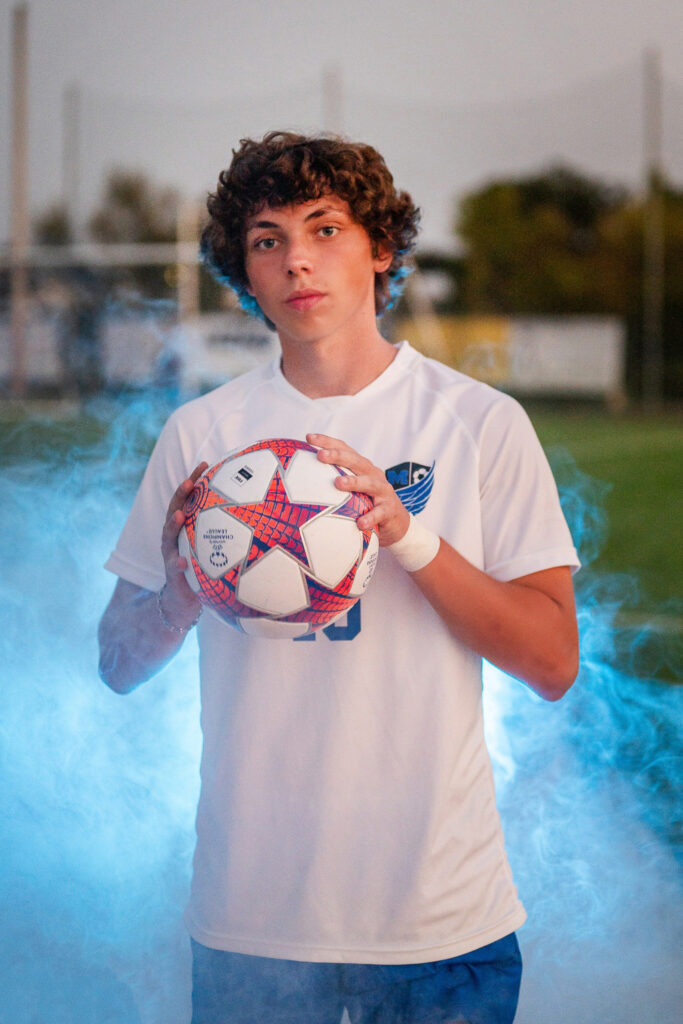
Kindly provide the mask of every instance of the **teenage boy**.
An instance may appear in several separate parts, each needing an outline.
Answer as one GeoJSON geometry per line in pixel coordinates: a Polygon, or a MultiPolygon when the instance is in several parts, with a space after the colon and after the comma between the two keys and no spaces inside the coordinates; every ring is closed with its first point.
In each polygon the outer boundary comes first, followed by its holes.
{"type": "Polygon", "coordinates": [[[244,305],[277,329],[283,357],[189,403],[172,415],[156,446],[122,537],[106,566],[120,577],[101,624],[101,674],[114,691],[126,692],[160,670],[199,621],[203,746],[193,885],[186,920],[193,946],[193,1024],[302,1022],[338,1024],[345,1005],[353,1024],[448,1022],[503,1024],[514,1017],[521,967],[514,931],[525,921],[506,860],[482,726],[481,661],[483,656],[551,701],[563,696],[577,672],[577,634],[571,576],[577,560],[548,465],[528,420],[514,400],[416,353],[405,341],[395,348],[380,335],[376,320],[400,289],[405,260],[416,236],[418,212],[373,148],[334,138],[271,133],[260,141],[244,140],[211,196],[202,252],[216,274],[236,290],[244,305]],[[320,461],[345,465],[354,475],[337,479],[338,488],[371,494],[375,506],[358,524],[378,527],[381,549],[373,584],[345,620],[302,642],[247,637],[205,614],[185,580],[177,543],[184,501],[206,466],[262,437],[304,437],[320,448],[320,461]]]}

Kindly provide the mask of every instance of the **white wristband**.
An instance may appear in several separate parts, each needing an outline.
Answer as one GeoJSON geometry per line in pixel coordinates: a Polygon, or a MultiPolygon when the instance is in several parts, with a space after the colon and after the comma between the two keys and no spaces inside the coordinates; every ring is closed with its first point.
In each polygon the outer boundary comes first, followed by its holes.
{"type": "Polygon", "coordinates": [[[388,546],[387,550],[393,554],[401,566],[408,572],[414,572],[424,567],[431,562],[438,552],[440,544],[439,536],[419,523],[410,512],[410,522],[406,534],[398,541],[388,546]]]}

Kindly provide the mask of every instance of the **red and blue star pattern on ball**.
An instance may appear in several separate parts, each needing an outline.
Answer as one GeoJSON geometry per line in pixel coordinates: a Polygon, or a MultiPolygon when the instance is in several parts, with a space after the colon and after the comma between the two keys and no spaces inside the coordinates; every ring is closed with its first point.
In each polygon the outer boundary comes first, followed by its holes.
{"type": "Polygon", "coordinates": [[[253,530],[253,538],[246,564],[250,566],[269,550],[277,545],[286,550],[309,569],[310,567],[300,531],[301,527],[324,511],[329,506],[322,504],[292,503],[288,497],[279,469],[273,476],[264,499],[256,503],[229,507],[229,511],[237,519],[243,522],[253,530]]]}
{"type": "MultiPolygon", "coordinates": [[[[335,588],[330,589],[314,578],[300,530],[304,525],[330,508],[328,504],[291,502],[284,483],[284,475],[294,455],[301,450],[317,453],[317,449],[307,443],[293,439],[273,439],[258,442],[240,451],[241,456],[264,449],[272,451],[279,464],[271,479],[266,493],[261,501],[235,505],[211,487],[211,479],[226,462],[237,454],[231,455],[210,469],[197,483],[185,506],[185,525],[192,553],[192,566],[200,586],[199,598],[234,626],[238,618],[271,618],[258,610],[239,601],[236,592],[242,570],[251,568],[258,560],[275,547],[280,547],[296,560],[302,570],[308,592],[308,607],[291,614],[271,617],[279,621],[308,624],[314,630],[327,624],[354,604],[358,598],[348,596],[354,580],[356,570],[367,550],[373,530],[362,531],[361,553],[358,560],[335,588]],[[206,574],[195,557],[195,526],[198,513],[218,506],[252,530],[252,539],[246,559],[216,580],[206,574]]],[[[351,492],[342,504],[331,509],[334,515],[355,520],[372,508],[372,500],[365,494],[351,492]]],[[[347,470],[334,466],[340,475],[347,475],[347,470]]]]}

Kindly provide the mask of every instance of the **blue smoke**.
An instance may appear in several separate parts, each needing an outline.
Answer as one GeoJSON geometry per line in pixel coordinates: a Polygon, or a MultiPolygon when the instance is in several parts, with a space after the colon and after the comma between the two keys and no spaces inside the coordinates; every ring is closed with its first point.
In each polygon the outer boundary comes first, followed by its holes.
{"type": "MultiPolygon", "coordinates": [[[[62,452],[59,438],[69,425],[51,425],[51,441],[26,456],[25,430],[17,428],[0,453],[5,528],[0,536],[3,676],[0,722],[2,776],[0,1021],[10,1024],[182,1024],[189,1019],[189,949],[179,918],[188,893],[200,747],[196,651],[192,637],[164,673],[123,699],[109,692],[97,678],[96,626],[114,582],[101,568],[122,526],[147,454],[167,410],[161,401],[142,398],[91,402],[88,413],[101,442],[62,452]]],[[[631,635],[628,655],[616,616],[631,580],[600,576],[589,568],[606,532],[602,486],[582,475],[567,456],[558,451],[552,456],[568,518],[587,567],[577,579],[583,654],[580,679],[564,701],[551,705],[495,670],[486,668],[486,716],[510,858],[530,920],[519,935],[527,965],[517,1023],[677,1021],[680,1002],[676,967],[680,886],[675,840],[674,797],[681,767],[674,757],[681,689],[655,681],[662,665],[642,661],[657,654],[649,630],[631,635]]]]}
{"type": "Polygon", "coordinates": [[[679,1021],[682,989],[679,966],[681,902],[680,753],[681,687],[655,680],[663,671],[683,682],[680,646],[656,644],[653,629],[645,624],[632,631],[620,625],[619,610],[638,584],[630,577],[595,573],[591,568],[609,529],[602,505],[609,486],[581,473],[566,450],[549,453],[563,506],[584,566],[575,581],[581,642],[581,667],[578,681],[561,702],[549,705],[493,668],[486,666],[485,713],[501,811],[513,873],[531,918],[519,935],[526,965],[517,1021],[521,1024],[604,1021],[673,1023],[679,1021]]]}
{"type": "Polygon", "coordinates": [[[108,691],[97,678],[96,626],[113,581],[100,569],[124,520],[149,443],[159,424],[159,409],[139,403],[93,410],[117,420],[100,448],[60,455],[58,447],[37,453],[32,461],[11,457],[23,444],[18,430],[6,446],[2,476],[6,527],[1,538],[3,627],[2,744],[2,950],[0,954],[0,1020],[13,1024],[180,1021],[188,998],[183,969],[187,946],[177,921],[184,902],[192,848],[193,815],[198,789],[198,701],[193,644],[186,644],[174,668],[124,701],[108,691]]]}

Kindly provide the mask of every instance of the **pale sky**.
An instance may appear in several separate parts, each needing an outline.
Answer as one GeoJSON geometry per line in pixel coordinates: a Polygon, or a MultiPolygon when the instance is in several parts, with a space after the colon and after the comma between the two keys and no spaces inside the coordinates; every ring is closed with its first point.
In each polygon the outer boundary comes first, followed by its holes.
{"type": "MultiPolygon", "coordinates": [[[[455,196],[496,174],[534,171],[554,161],[573,162],[579,169],[636,185],[642,170],[642,59],[645,46],[660,49],[664,82],[664,166],[675,182],[683,183],[683,4],[678,0],[522,0],[349,0],[342,2],[226,0],[34,0],[29,5],[30,67],[30,198],[34,213],[60,197],[62,186],[62,115],[64,86],[77,82],[82,96],[79,215],[83,219],[93,208],[105,171],[114,164],[144,169],[158,181],[200,198],[213,183],[239,137],[275,127],[337,128],[379,146],[400,186],[408,188],[424,211],[425,240],[447,246],[455,196]],[[342,92],[340,124],[325,125],[321,82],[325,68],[333,64],[339,69],[342,92]]],[[[0,63],[3,69],[0,109],[0,241],[8,235],[10,48],[11,1],[0,0],[0,63]]]]}

